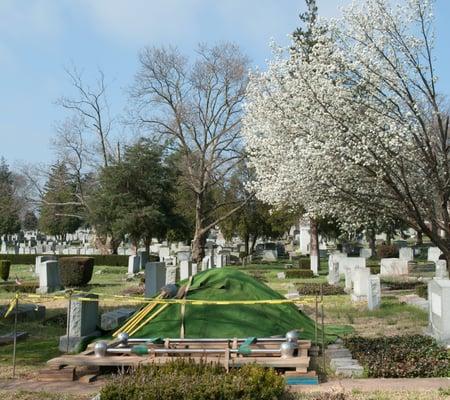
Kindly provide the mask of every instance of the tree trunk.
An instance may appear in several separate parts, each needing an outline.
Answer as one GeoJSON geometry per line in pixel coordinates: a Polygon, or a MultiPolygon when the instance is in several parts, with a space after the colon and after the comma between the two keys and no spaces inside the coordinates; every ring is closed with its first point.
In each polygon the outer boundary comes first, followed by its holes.
{"type": "Polygon", "coordinates": [[[366,231],[367,239],[368,243],[372,253],[372,257],[375,257],[376,255],[376,247],[375,230],[370,228],[366,231]]]}
{"type": "Polygon", "coordinates": [[[391,233],[386,233],[386,243],[387,245],[391,245],[392,243],[392,238],[391,233]]]}
{"type": "Polygon", "coordinates": [[[150,250],[151,240],[147,239],[146,240],[145,238],[144,243],[145,250],[149,256],[150,253],[150,250]]]}
{"type": "Polygon", "coordinates": [[[245,247],[245,254],[246,256],[249,255],[249,245],[250,235],[248,234],[244,236],[246,237],[244,239],[245,247]]]}
{"type": "Polygon", "coordinates": [[[259,235],[254,235],[253,237],[252,244],[250,248],[250,254],[253,254],[254,252],[254,251],[256,244],[258,236],[259,235]]]}
{"type": "Polygon", "coordinates": [[[192,242],[192,256],[193,260],[197,263],[201,263],[205,255],[204,247],[206,243],[207,233],[204,229],[204,202],[203,193],[197,193],[196,196],[195,221],[195,227],[194,238],[192,242]]]}
{"type": "Polygon", "coordinates": [[[423,245],[423,235],[422,231],[418,230],[420,231],[417,231],[417,236],[416,245],[423,245]]]}
{"type": "Polygon", "coordinates": [[[314,275],[318,275],[320,261],[319,246],[318,223],[314,218],[310,218],[310,267],[314,274],[314,275]]]}

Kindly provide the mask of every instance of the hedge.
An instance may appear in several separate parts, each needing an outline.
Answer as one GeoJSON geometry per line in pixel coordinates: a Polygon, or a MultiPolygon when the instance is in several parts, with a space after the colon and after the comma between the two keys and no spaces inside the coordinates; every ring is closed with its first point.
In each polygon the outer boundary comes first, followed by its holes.
{"type": "Polygon", "coordinates": [[[313,271],[309,269],[290,269],[285,271],[285,277],[289,279],[296,278],[310,278],[314,277],[313,271]]]}
{"type": "Polygon", "coordinates": [[[450,355],[445,348],[439,346],[433,338],[419,335],[414,335],[410,336],[402,336],[371,338],[356,337],[344,339],[344,344],[351,352],[353,357],[357,359],[364,367],[367,371],[370,378],[410,378],[421,377],[425,378],[436,377],[448,377],[450,372],[450,355]]]}
{"type": "Polygon", "coordinates": [[[76,287],[80,287],[84,286],[88,284],[92,277],[94,264],[94,259],[87,257],[65,257],[60,259],[59,260],[59,272],[61,283],[65,288],[76,287]]]}
{"type": "MultiPolygon", "coordinates": [[[[321,283],[301,283],[297,285],[297,289],[300,295],[321,295],[321,283]]],[[[323,295],[338,295],[345,294],[344,289],[340,286],[336,286],[328,284],[322,284],[322,291],[323,295]]]]}
{"type": "MultiPolygon", "coordinates": [[[[100,266],[127,266],[129,256],[125,255],[86,255],[88,257],[93,258],[95,265],[100,266]]],[[[2,255],[3,259],[11,261],[12,264],[16,265],[31,264],[35,264],[36,255],[32,254],[19,254],[17,255],[11,254],[7,255],[2,255]]],[[[159,261],[158,257],[154,255],[150,255],[149,260],[152,261],[159,261]]],[[[60,255],[56,254],[60,259],[66,257],[79,257],[74,255],[60,255]]],[[[85,255],[80,255],[80,257],[84,257],[85,255]]]]}
{"type": "Polygon", "coordinates": [[[0,260],[0,277],[3,281],[7,281],[9,277],[10,271],[11,262],[8,260],[3,260],[0,260]]]}
{"type": "Polygon", "coordinates": [[[254,364],[246,365],[239,369],[233,369],[227,373],[221,365],[203,362],[197,364],[191,360],[177,359],[162,365],[152,364],[138,367],[135,371],[128,375],[119,375],[104,385],[100,392],[102,400],[177,400],[181,399],[190,400],[209,400],[213,399],[230,400],[240,399],[253,400],[275,400],[284,398],[287,394],[283,377],[272,369],[259,366],[254,364]]]}

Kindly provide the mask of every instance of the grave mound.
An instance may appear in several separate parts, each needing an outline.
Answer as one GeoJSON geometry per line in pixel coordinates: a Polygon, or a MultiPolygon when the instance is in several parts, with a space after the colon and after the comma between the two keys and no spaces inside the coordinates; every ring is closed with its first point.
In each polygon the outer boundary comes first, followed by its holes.
{"type": "MultiPolygon", "coordinates": [[[[302,330],[301,339],[314,340],[315,325],[313,320],[303,313],[293,304],[241,304],[219,305],[214,304],[196,305],[186,305],[184,317],[185,338],[226,338],[255,336],[264,337],[283,335],[290,330],[297,329],[302,330]]],[[[231,269],[212,269],[195,275],[188,292],[187,299],[192,300],[224,301],[229,300],[268,300],[285,299],[282,295],[273,290],[263,283],[244,273],[231,269]]],[[[175,338],[180,337],[181,319],[181,305],[171,304],[146,325],[133,334],[134,338],[168,337],[175,338]]],[[[347,328],[327,327],[326,332],[326,341],[334,340],[336,336],[349,330],[347,328]]],[[[162,306],[158,306],[152,313],[157,311],[162,306]]],[[[182,280],[181,285],[188,282],[182,280]]]]}

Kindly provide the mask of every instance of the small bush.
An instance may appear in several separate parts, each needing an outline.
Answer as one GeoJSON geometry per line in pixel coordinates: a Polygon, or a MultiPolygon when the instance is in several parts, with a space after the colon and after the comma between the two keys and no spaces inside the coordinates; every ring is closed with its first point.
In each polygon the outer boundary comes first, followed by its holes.
{"type": "MultiPolygon", "coordinates": [[[[125,255],[90,255],[89,257],[94,259],[95,265],[102,266],[109,266],[113,267],[117,266],[121,267],[126,267],[128,264],[128,260],[129,256],[125,255]]],[[[2,255],[2,258],[11,261],[12,264],[17,265],[34,265],[35,261],[36,255],[32,254],[10,254],[6,255],[2,255]]],[[[159,257],[155,255],[149,255],[149,261],[159,261],[159,257]]],[[[67,257],[74,257],[72,256],[64,256],[62,255],[58,257],[61,259],[67,257]]]]}
{"type": "Polygon", "coordinates": [[[399,256],[399,248],[395,245],[390,245],[382,244],[377,246],[377,254],[380,259],[383,258],[398,258],[399,256]]]}
{"type": "Polygon", "coordinates": [[[255,400],[272,400],[281,399],[286,393],[284,379],[272,369],[268,369],[255,365],[246,365],[239,369],[232,369],[228,374],[219,364],[209,364],[202,362],[198,364],[188,360],[178,359],[169,362],[163,365],[148,365],[139,367],[129,375],[121,375],[106,384],[101,390],[101,400],[176,400],[180,399],[191,400],[207,400],[211,399],[232,400],[238,399],[255,400]]]}
{"type": "Polygon", "coordinates": [[[59,270],[61,283],[65,288],[72,287],[79,287],[84,286],[88,284],[92,277],[94,264],[94,259],[87,257],[64,257],[59,259],[59,270]]]}
{"type": "Polygon", "coordinates": [[[310,278],[314,277],[313,271],[309,269],[290,269],[285,271],[285,274],[286,278],[290,279],[301,278],[310,278]]]}
{"type": "Polygon", "coordinates": [[[372,378],[410,378],[421,377],[425,378],[434,377],[445,377],[449,376],[450,366],[450,355],[445,348],[439,346],[433,338],[419,335],[402,336],[371,338],[356,337],[344,339],[345,346],[351,351],[353,357],[357,359],[365,368],[368,372],[368,376],[372,378]]]}
{"type": "MultiPolygon", "coordinates": [[[[302,295],[320,295],[321,291],[321,284],[317,283],[301,283],[297,285],[298,292],[302,295]]],[[[327,284],[322,284],[323,295],[337,295],[346,294],[343,288],[339,286],[335,286],[327,284]]]]}
{"type": "Polygon", "coordinates": [[[381,274],[380,273],[381,268],[378,264],[377,266],[368,266],[369,270],[370,268],[370,273],[373,275],[381,274]]]}
{"type": "Polygon", "coordinates": [[[303,270],[309,270],[310,268],[310,259],[308,258],[299,258],[298,263],[300,269],[303,270]]]}
{"type": "Polygon", "coordinates": [[[7,281],[9,277],[10,271],[11,262],[8,260],[0,260],[0,276],[3,281],[7,281]]]}
{"type": "Polygon", "coordinates": [[[383,280],[382,282],[383,286],[387,286],[390,290],[413,290],[418,286],[424,285],[422,284],[424,283],[417,281],[387,281],[383,280]]]}
{"type": "Polygon", "coordinates": [[[415,292],[418,296],[423,298],[428,299],[428,288],[427,284],[423,283],[421,283],[415,287],[415,292]]]}

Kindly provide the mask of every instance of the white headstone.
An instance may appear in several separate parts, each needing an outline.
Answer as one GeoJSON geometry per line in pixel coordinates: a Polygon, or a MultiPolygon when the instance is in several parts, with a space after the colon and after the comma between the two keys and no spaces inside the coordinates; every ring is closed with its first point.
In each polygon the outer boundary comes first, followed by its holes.
{"type": "Polygon", "coordinates": [[[179,247],[177,252],[176,253],[177,258],[178,262],[185,261],[189,261],[191,258],[191,251],[190,247],[186,246],[182,246],[184,247],[179,247]]]}
{"type": "Polygon", "coordinates": [[[202,261],[202,271],[204,271],[211,268],[211,257],[209,256],[205,256],[202,261]]]}
{"type": "Polygon", "coordinates": [[[225,256],[221,254],[217,254],[216,259],[216,268],[223,268],[225,265],[225,256]]]}
{"type": "Polygon", "coordinates": [[[183,260],[179,262],[180,267],[180,280],[188,279],[192,274],[192,265],[191,261],[186,260],[183,260]]]}
{"type": "Polygon", "coordinates": [[[338,285],[339,283],[340,276],[339,275],[339,266],[338,262],[333,262],[332,265],[331,269],[329,269],[329,271],[327,279],[329,284],[332,285],[338,285]]]}
{"type": "Polygon", "coordinates": [[[164,262],[147,262],[145,269],[145,297],[151,297],[159,293],[159,290],[165,285],[166,273],[166,268],[164,262]]]}
{"type": "Polygon", "coordinates": [[[128,275],[133,275],[139,272],[140,268],[140,256],[136,255],[130,255],[128,259],[128,275]]]}
{"type": "Polygon", "coordinates": [[[346,267],[345,270],[345,289],[344,287],[345,292],[350,293],[351,293],[353,287],[352,276],[352,270],[350,267],[346,267]]]}
{"type": "Polygon", "coordinates": [[[61,287],[59,272],[59,266],[58,261],[52,260],[42,262],[39,267],[39,287],[37,290],[37,292],[42,294],[49,293],[59,290],[61,287]]]}
{"type": "Polygon", "coordinates": [[[441,250],[437,247],[430,247],[428,250],[428,258],[427,256],[428,261],[430,261],[435,262],[439,260],[440,255],[442,255],[442,254],[441,250]]]}
{"type": "Polygon", "coordinates": [[[410,271],[409,265],[408,261],[395,258],[385,258],[380,260],[381,266],[380,272],[381,276],[395,276],[408,275],[410,271]]]}
{"type": "Polygon", "coordinates": [[[159,257],[161,262],[164,261],[165,261],[165,259],[170,257],[170,248],[167,246],[160,246],[159,249],[159,257]]]}
{"type": "Polygon", "coordinates": [[[407,247],[403,247],[399,249],[399,257],[401,260],[412,261],[414,260],[414,252],[413,248],[407,247]]]}
{"type": "Polygon", "coordinates": [[[436,263],[436,268],[435,277],[438,279],[448,279],[449,277],[449,273],[447,269],[447,264],[446,260],[437,260],[436,263]]]}
{"type": "Polygon", "coordinates": [[[345,273],[345,268],[349,267],[352,271],[358,268],[365,268],[366,266],[366,258],[362,257],[342,257],[338,258],[339,267],[339,271],[340,275],[345,273]]]}
{"type": "Polygon", "coordinates": [[[368,293],[368,306],[369,310],[373,310],[380,307],[381,301],[381,285],[380,278],[379,274],[374,276],[370,276],[369,278],[368,293]]]}
{"type": "Polygon", "coordinates": [[[450,280],[446,279],[439,279],[433,278],[428,284],[429,313],[429,326],[430,332],[438,341],[450,345],[450,280]]]}
{"type": "Polygon", "coordinates": [[[359,254],[360,257],[366,258],[366,259],[371,257],[372,255],[372,250],[369,248],[361,248],[359,254]]]}
{"type": "Polygon", "coordinates": [[[278,253],[276,249],[274,250],[268,250],[268,249],[263,251],[263,261],[267,261],[271,262],[272,261],[276,261],[278,258],[278,253]]]}
{"type": "Polygon", "coordinates": [[[367,300],[370,274],[370,269],[366,268],[357,268],[353,270],[352,276],[353,284],[352,301],[363,301],[367,300]]]}
{"type": "Polygon", "coordinates": [[[192,269],[192,273],[191,271],[192,276],[195,276],[198,272],[198,268],[197,263],[192,263],[191,267],[192,269]]]}
{"type": "Polygon", "coordinates": [[[175,284],[178,280],[179,282],[179,268],[176,266],[166,266],[166,274],[165,283],[166,285],[171,284],[175,284]]]}

